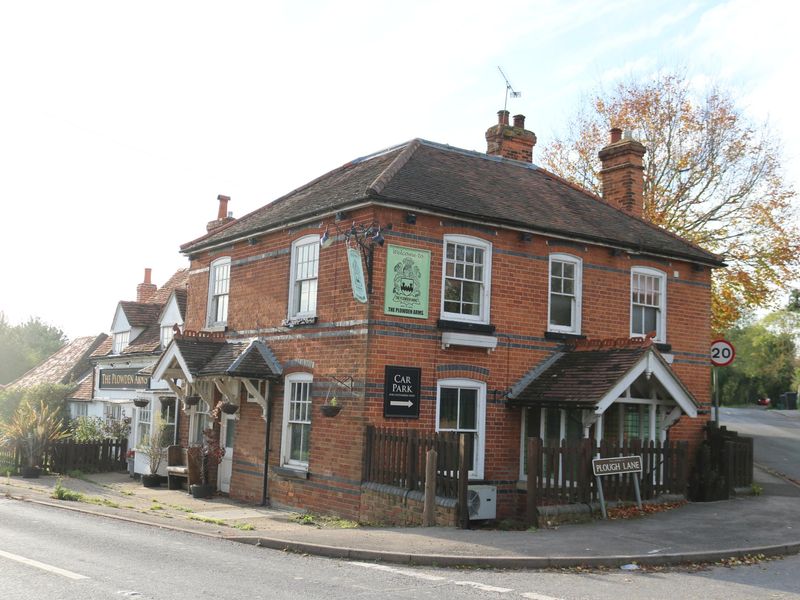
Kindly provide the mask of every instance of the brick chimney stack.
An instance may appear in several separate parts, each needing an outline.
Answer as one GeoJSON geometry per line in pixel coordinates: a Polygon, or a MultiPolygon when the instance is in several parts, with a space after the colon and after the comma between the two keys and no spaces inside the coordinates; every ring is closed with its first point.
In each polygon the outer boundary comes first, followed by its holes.
{"type": "Polygon", "coordinates": [[[621,129],[615,127],[610,130],[610,143],[599,151],[599,157],[602,163],[602,168],[599,174],[601,180],[603,200],[640,219],[643,215],[643,157],[646,151],[645,147],[639,142],[632,139],[627,135],[623,137],[621,129]]]}
{"type": "Polygon", "coordinates": [[[227,223],[234,220],[232,216],[228,211],[228,204],[230,200],[230,196],[218,195],[219,206],[218,211],[217,218],[209,222],[208,223],[206,228],[209,233],[227,223]]]}
{"type": "Polygon", "coordinates": [[[151,283],[151,268],[145,268],[144,273],[144,281],[136,286],[136,301],[140,303],[147,303],[149,300],[157,290],[157,286],[151,283]]]}
{"type": "Polygon", "coordinates": [[[487,130],[485,135],[487,143],[487,154],[530,163],[532,162],[532,152],[537,140],[536,135],[531,131],[525,129],[525,116],[520,114],[513,117],[513,126],[509,126],[509,112],[501,109],[498,113],[498,123],[487,130]]]}

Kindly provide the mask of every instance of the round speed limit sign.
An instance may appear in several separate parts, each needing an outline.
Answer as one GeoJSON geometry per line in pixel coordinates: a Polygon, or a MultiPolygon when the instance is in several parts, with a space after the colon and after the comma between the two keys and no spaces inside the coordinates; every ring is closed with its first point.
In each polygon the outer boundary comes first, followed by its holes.
{"type": "Polygon", "coordinates": [[[720,339],[712,342],[711,349],[711,361],[714,366],[720,367],[729,365],[733,362],[735,355],[735,350],[732,344],[725,340],[720,339]]]}

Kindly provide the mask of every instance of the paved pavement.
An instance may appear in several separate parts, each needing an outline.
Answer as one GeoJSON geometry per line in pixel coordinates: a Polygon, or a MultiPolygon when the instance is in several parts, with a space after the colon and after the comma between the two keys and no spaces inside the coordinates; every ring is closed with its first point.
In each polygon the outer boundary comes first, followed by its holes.
{"type": "Polygon", "coordinates": [[[58,479],[52,475],[34,479],[0,477],[0,494],[22,501],[34,502],[167,528],[268,547],[325,556],[410,564],[445,566],[486,566],[502,568],[536,568],[582,566],[617,566],[634,562],[641,564],[673,564],[691,562],[713,562],[723,558],[751,554],[780,555],[800,552],[800,487],[757,468],[755,478],[764,493],[715,503],[689,503],[676,509],[626,520],[597,521],[529,531],[463,530],[452,528],[411,528],[341,527],[347,523],[310,518],[298,519],[297,513],[242,504],[221,496],[206,500],[194,499],[184,491],[146,488],[123,473],[90,475],[90,480],[63,478],[61,486],[84,494],[82,502],[66,501],[50,498],[58,479]]]}

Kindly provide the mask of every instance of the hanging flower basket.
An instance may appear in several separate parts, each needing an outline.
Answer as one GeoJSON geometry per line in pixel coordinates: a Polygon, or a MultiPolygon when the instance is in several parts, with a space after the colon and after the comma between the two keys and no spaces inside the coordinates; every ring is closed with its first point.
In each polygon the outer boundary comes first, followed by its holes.
{"type": "Polygon", "coordinates": [[[200,399],[201,399],[199,395],[190,395],[185,398],[184,402],[186,406],[195,406],[199,404],[200,399]]]}
{"type": "Polygon", "coordinates": [[[234,414],[238,411],[239,407],[238,405],[229,402],[225,402],[221,404],[221,409],[223,413],[230,414],[234,414]]]}
{"type": "Polygon", "coordinates": [[[134,398],[133,402],[136,407],[142,408],[146,407],[149,403],[150,402],[149,398],[141,397],[136,397],[138,398],[134,398]]]}
{"type": "Polygon", "coordinates": [[[335,404],[324,404],[320,406],[322,415],[326,417],[334,417],[340,413],[341,409],[341,405],[335,404]]]}

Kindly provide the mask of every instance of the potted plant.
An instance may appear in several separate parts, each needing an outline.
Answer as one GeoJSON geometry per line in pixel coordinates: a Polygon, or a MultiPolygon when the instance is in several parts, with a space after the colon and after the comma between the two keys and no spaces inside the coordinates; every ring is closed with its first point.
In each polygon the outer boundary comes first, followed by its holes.
{"type": "Polygon", "coordinates": [[[34,478],[39,476],[44,457],[49,444],[69,436],[69,432],[64,426],[59,416],[56,408],[49,407],[43,400],[37,405],[27,402],[20,405],[8,423],[0,425],[0,444],[21,449],[24,465],[21,470],[23,477],[34,478]]]}
{"type": "Polygon", "coordinates": [[[239,408],[239,405],[229,402],[223,402],[221,405],[221,409],[223,413],[230,414],[235,414],[239,408]]]}
{"type": "Polygon", "coordinates": [[[184,400],[184,404],[187,406],[195,406],[199,404],[200,399],[201,399],[199,395],[195,394],[187,396],[186,396],[184,400]]]}
{"type": "Polygon", "coordinates": [[[146,397],[140,397],[138,396],[134,398],[133,402],[136,407],[142,408],[146,407],[149,403],[150,399],[146,397]]]}
{"type": "Polygon", "coordinates": [[[339,404],[335,393],[331,398],[331,393],[334,385],[333,382],[329,385],[326,395],[324,404],[320,407],[322,415],[326,417],[334,417],[340,413],[342,407],[339,404]]]}
{"type": "Polygon", "coordinates": [[[144,437],[136,450],[147,457],[148,461],[149,473],[142,475],[142,482],[144,487],[159,487],[161,479],[157,472],[164,458],[167,444],[165,438],[166,428],[159,412],[154,411],[150,434],[144,437]]]}
{"type": "Polygon", "coordinates": [[[190,493],[196,498],[208,498],[214,493],[215,486],[209,482],[209,472],[211,467],[219,465],[225,453],[225,449],[219,444],[219,434],[212,428],[208,428],[203,431],[203,442],[190,449],[189,455],[189,459],[196,462],[195,466],[199,473],[201,483],[190,485],[190,493]]]}

